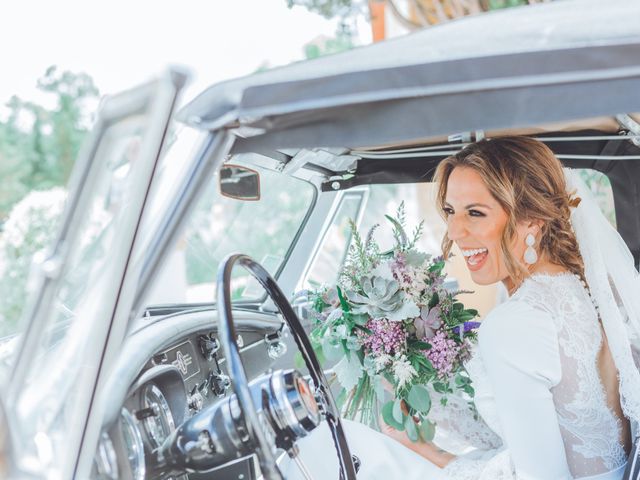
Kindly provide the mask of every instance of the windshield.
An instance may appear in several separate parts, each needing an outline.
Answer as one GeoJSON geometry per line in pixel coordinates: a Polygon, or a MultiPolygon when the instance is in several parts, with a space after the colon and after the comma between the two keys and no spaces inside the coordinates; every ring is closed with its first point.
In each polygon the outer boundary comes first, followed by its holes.
{"type": "Polygon", "coordinates": [[[130,207],[130,191],[136,188],[132,173],[140,150],[141,138],[144,133],[146,117],[140,114],[108,127],[104,133],[93,164],[98,166],[85,181],[93,184],[90,194],[80,199],[85,207],[82,220],[77,225],[77,232],[67,245],[62,247],[69,252],[66,262],[61,266],[43,264],[42,270],[61,268],[57,287],[52,293],[51,310],[38,317],[40,334],[39,341],[30,352],[31,365],[25,373],[24,388],[19,391],[15,410],[23,430],[25,444],[39,432],[47,432],[53,444],[76,431],[80,418],[75,418],[68,409],[80,399],[75,396],[81,392],[74,386],[80,381],[89,382],[83,375],[91,369],[77,362],[85,348],[90,348],[97,337],[95,321],[104,314],[105,305],[103,299],[109,297],[115,270],[120,263],[113,260],[127,253],[118,245],[118,234],[127,220],[126,212],[130,207]]]}
{"type": "MultiPolygon", "coordinates": [[[[251,165],[260,174],[260,198],[256,201],[239,200],[225,197],[220,194],[217,174],[212,180],[194,210],[180,239],[163,266],[161,273],[155,282],[146,304],[153,305],[211,303],[215,300],[217,270],[221,261],[230,253],[244,253],[261,263],[272,275],[277,276],[314,201],[315,189],[312,184],[300,179],[264,168],[251,165]]],[[[232,284],[232,301],[255,301],[263,296],[263,290],[244,269],[238,268],[234,270],[232,284]]]]}

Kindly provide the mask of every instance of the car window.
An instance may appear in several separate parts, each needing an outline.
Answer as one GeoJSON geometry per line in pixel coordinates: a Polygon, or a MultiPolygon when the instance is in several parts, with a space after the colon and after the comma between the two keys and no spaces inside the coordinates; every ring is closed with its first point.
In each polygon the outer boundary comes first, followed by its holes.
{"type": "Polygon", "coordinates": [[[614,227],[616,227],[616,222],[614,200],[611,183],[608,177],[603,173],[595,170],[587,169],[580,169],[579,172],[580,176],[585,182],[594,196],[598,204],[608,220],[609,220],[614,227]]]}
{"type": "MultiPolygon", "coordinates": [[[[436,196],[434,183],[421,183],[419,184],[375,185],[370,186],[370,193],[358,229],[364,238],[374,225],[380,225],[375,232],[375,237],[383,250],[392,246],[394,241],[390,225],[385,219],[385,214],[392,215],[401,203],[404,202],[408,227],[412,229],[424,219],[424,233],[418,244],[419,248],[425,252],[434,255],[441,255],[441,243],[446,227],[436,208],[435,200],[436,196]]],[[[477,309],[483,318],[495,305],[505,299],[507,294],[501,285],[478,285],[473,283],[459,250],[454,246],[452,251],[453,255],[447,265],[446,270],[449,279],[458,289],[471,292],[462,294],[459,297],[466,307],[477,309]]],[[[323,242],[304,287],[314,287],[314,283],[335,283],[337,277],[335,261],[339,256],[342,265],[347,246],[352,240],[346,219],[337,214],[331,227],[332,231],[323,242]]],[[[580,169],[580,175],[590,188],[604,213],[615,227],[615,213],[612,188],[607,176],[595,170],[580,169]]],[[[344,208],[344,216],[348,215],[348,209],[344,208]]]]}
{"type": "MultiPolygon", "coordinates": [[[[219,264],[229,253],[245,253],[260,263],[274,276],[278,273],[314,201],[316,188],[306,181],[263,168],[251,166],[260,173],[260,199],[256,201],[245,201],[223,197],[219,191],[217,175],[213,179],[195,208],[180,239],[167,260],[154,284],[146,303],[150,306],[172,304],[210,303],[215,299],[216,277],[219,264]]],[[[232,281],[232,301],[249,301],[261,298],[264,292],[245,270],[239,267],[234,270],[232,281]]]]}
{"type": "Polygon", "coordinates": [[[344,262],[348,247],[351,241],[351,234],[350,221],[358,218],[362,202],[362,193],[354,194],[347,192],[343,197],[324,236],[305,278],[303,284],[305,288],[316,288],[322,285],[335,283],[338,279],[338,275],[341,267],[344,262]]]}

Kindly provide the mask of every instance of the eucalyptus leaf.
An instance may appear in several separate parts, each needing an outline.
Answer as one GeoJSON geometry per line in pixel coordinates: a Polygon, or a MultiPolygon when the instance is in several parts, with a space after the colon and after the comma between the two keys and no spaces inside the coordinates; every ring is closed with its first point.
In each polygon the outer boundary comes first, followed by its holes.
{"type": "Polygon", "coordinates": [[[385,423],[397,430],[402,431],[404,430],[404,423],[396,421],[393,415],[394,402],[389,400],[382,408],[382,416],[385,423]]]}
{"type": "Polygon", "coordinates": [[[416,424],[411,416],[406,416],[404,423],[405,430],[409,439],[413,442],[417,442],[419,438],[418,430],[416,424]]]}
{"type": "Polygon", "coordinates": [[[423,419],[418,429],[421,439],[425,442],[431,442],[435,435],[435,431],[436,427],[435,424],[426,419],[423,419]]]}
{"type": "Polygon", "coordinates": [[[407,397],[407,401],[412,408],[426,415],[429,411],[431,406],[431,401],[430,396],[428,390],[424,386],[420,385],[413,385],[407,397]]]}
{"type": "Polygon", "coordinates": [[[402,424],[404,419],[404,414],[402,411],[401,405],[401,401],[400,399],[396,399],[393,404],[393,407],[392,411],[393,417],[396,421],[398,423],[402,424]]]}

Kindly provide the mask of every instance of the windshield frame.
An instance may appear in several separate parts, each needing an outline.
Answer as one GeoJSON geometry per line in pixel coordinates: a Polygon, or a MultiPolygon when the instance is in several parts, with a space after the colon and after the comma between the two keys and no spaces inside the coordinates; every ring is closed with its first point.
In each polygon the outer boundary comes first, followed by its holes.
{"type": "MultiPolygon", "coordinates": [[[[232,156],[228,161],[235,164],[244,165],[253,168],[258,167],[278,174],[285,175],[299,182],[303,182],[311,188],[311,197],[294,235],[285,250],[281,262],[272,277],[277,280],[285,269],[289,260],[297,245],[317,205],[320,189],[320,181],[315,173],[302,169],[290,175],[280,172],[275,164],[271,164],[268,157],[265,157],[266,161],[258,165],[243,161],[240,161],[232,156]]],[[[172,302],[164,304],[158,303],[152,303],[146,304],[142,317],[165,315],[189,311],[216,308],[217,302],[210,301],[208,302],[172,302]]],[[[233,300],[234,308],[257,310],[263,305],[267,297],[265,291],[258,296],[251,298],[233,300]]],[[[203,186],[203,190],[212,185],[210,183],[203,186]]],[[[200,194],[194,201],[195,204],[200,198],[200,194]]],[[[256,155],[265,156],[261,153],[256,155]]],[[[182,224],[181,228],[187,226],[182,224]]],[[[193,212],[192,208],[189,213],[193,212]]]]}

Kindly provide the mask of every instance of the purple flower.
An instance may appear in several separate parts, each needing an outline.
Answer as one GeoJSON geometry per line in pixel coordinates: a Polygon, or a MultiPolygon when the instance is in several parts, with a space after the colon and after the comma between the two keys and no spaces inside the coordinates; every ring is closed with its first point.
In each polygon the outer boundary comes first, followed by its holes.
{"type": "Polygon", "coordinates": [[[395,322],[383,319],[371,319],[364,325],[371,333],[369,334],[359,331],[358,334],[365,349],[377,356],[384,354],[391,355],[401,351],[406,341],[406,333],[401,322],[395,322]]]}
{"type": "Polygon", "coordinates": [[[416,336],[420,339],[429,339],[433,338],[437,330],[442,324],[440,307],[437,305],[430,309],[422,306],[420,316],[414,320],[414,325],[416,329],[416,336]]]}
{"type": "Polygon", "coordinates": [[[430,350],[425,351],[425,355],[430,361],[437,371],[440,378],[447,378],[452,372],[459,354],[460,349],[454,340],[447,337],[444,331],[438,331],[430,341],[431,346],[430,350]]]}
{"type": "Polygon", "coordinates": [[[390,267],[393,277],[403,286],[410,285],[412,282],[412,278],[407,267],[405,255],[401,252],[397,252],[393,259],[390,263],[390,267]]]}
{"type": "MultiPolygon", "coordinates": [[[[475,322],[469,321],[471,322],[464,322],[462,325],[462,329],[463,327],[462,333],[467,333],[472,330],[479,328],[480,324],[480,322],[475,322]]],[[[453,328],[452,332],[458,335],[460,335],[460,325],[453,328]]]]}

